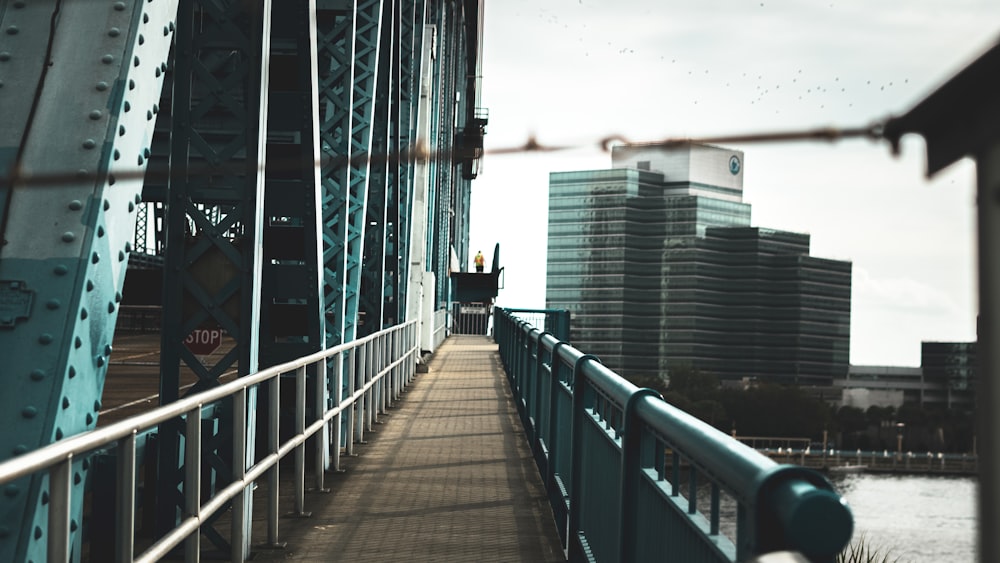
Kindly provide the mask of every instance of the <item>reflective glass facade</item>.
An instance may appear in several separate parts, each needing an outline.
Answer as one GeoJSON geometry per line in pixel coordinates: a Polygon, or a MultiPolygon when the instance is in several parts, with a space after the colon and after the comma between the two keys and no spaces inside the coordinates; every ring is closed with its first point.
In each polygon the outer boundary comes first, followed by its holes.
{"type": "Polygon", "coordinates": [[[550,174],[547,292],[547,307],[571,310],[572,341],[577,348],[599,356],[606,365],[627,377],[668,373],[672,366],[688,365],[723,379],[750,378],[800,384],[829,384],[834,377],[845,377],[849,362],[851,263],[810,257],[808,235],[750,227],[751,205],[732,199],[733,188],[726,199],[694,194],[712,193],[702,185],[686,187],[674,177],[668,183],[661,172],[626,168],[550,174]]]}

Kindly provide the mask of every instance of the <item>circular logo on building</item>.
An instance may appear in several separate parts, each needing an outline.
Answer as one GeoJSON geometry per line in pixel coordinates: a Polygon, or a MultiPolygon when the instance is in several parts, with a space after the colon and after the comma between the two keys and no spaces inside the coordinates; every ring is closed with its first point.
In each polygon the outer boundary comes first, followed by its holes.
{"type": "Polygon", "coordinates": [[[732,155],[729,161],[729,170],[733,176],[739,174],[741,167],[741,165],[739,157],[735,155],[732,155]]]}

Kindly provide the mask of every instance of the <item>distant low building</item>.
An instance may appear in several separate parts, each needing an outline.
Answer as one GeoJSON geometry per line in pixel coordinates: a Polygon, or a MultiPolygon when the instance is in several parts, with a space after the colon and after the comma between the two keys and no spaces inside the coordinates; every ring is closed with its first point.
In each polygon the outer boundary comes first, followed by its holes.
{"type": "Polygon", "coordinates": [[[692,368],[725,380],[754,380],[806,385],[828,385],[847,374],[850,343],[851,263],[809,256],[809,235],[750,226],[750,205],[742,201],[743,152],[693,143],[668,146],[616,146],[612,153],[613,169],[550,174],[546,307],[570,309],[572,316],[572,340],[579,349],[599,356],[604,364],[627,377],[669,375],[671,369],[692,368]]]}
{"type": "MultiPolygon", "coordinates": [[[[897,408],[905,404],[912,404],[927,408],[972,410],[975,404],[976,362],[977,342],[922,342],[921,347],[921,367],[869,366],[851,365],[846,378],[833,380],[833,387],[840,390],[839,401],[829,401],[839,406],[851,406],[865,410],[872,406],[897,408]]],[[[836,397],[826,393],[827,398],[836,397]]]]}

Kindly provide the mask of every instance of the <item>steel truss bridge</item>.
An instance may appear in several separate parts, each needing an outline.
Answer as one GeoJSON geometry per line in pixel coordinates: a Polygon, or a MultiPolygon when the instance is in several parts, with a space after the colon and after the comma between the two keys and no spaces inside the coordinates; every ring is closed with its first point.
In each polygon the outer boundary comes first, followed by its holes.
{"type": "MultiPolygon", "coordinates": [[[[470,184],[477,174],[487,119],[478,101],[482,3],[478,0],[6,0],[0,2],[0,133],[0,372],[7,388],[0,411],[0,461],[95,428],[117,317],[132,297],[152,293],[162,306],[160,402],[167,405],[181,399],[181,373],[193,373],[197,382],[186,394],[215,389],[226,371],[247,374],[419,320],[425,349],[432,347],[434,320],[449,301],[448,272],[454,256],[467,264],[470,184]],[[185,345],[208,334],[226,354],[207,356],[185,345]],[[142,284],[126,285],[126,269],[142,284]]],[[[45,560],[51,491],[48,477],[36,476],[7,485],[0,508],[0,560],[45,560]]],[[[185,427],[177,421],[159,425],[159,522],[171,527],[185,504],[181,489],[185,427]]],[[[233,465],[231,425],[216,418],[206,428],[205,463],[219,470],[233,465]]],[[[68,494],[79,507],[90,467],[82,457],[72,463],[68,494]]],[[[252,390],[246,398],[244,422],[252,427],[267,395],[252,390]]],[[[72,514],[71,529],[78,529],[79,513],[72,514]]]]}

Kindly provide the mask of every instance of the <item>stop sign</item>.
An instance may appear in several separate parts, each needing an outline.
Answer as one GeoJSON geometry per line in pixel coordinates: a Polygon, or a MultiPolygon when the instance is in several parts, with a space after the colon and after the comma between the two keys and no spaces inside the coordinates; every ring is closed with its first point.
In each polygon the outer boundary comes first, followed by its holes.
{"type": "Polygon", "coordinates": [[[219,348],[223,332],[219,327],[214,329],[195,329],[184,339],[184,344],[189,351],[196,355],[209,355],[219,348]]]}

